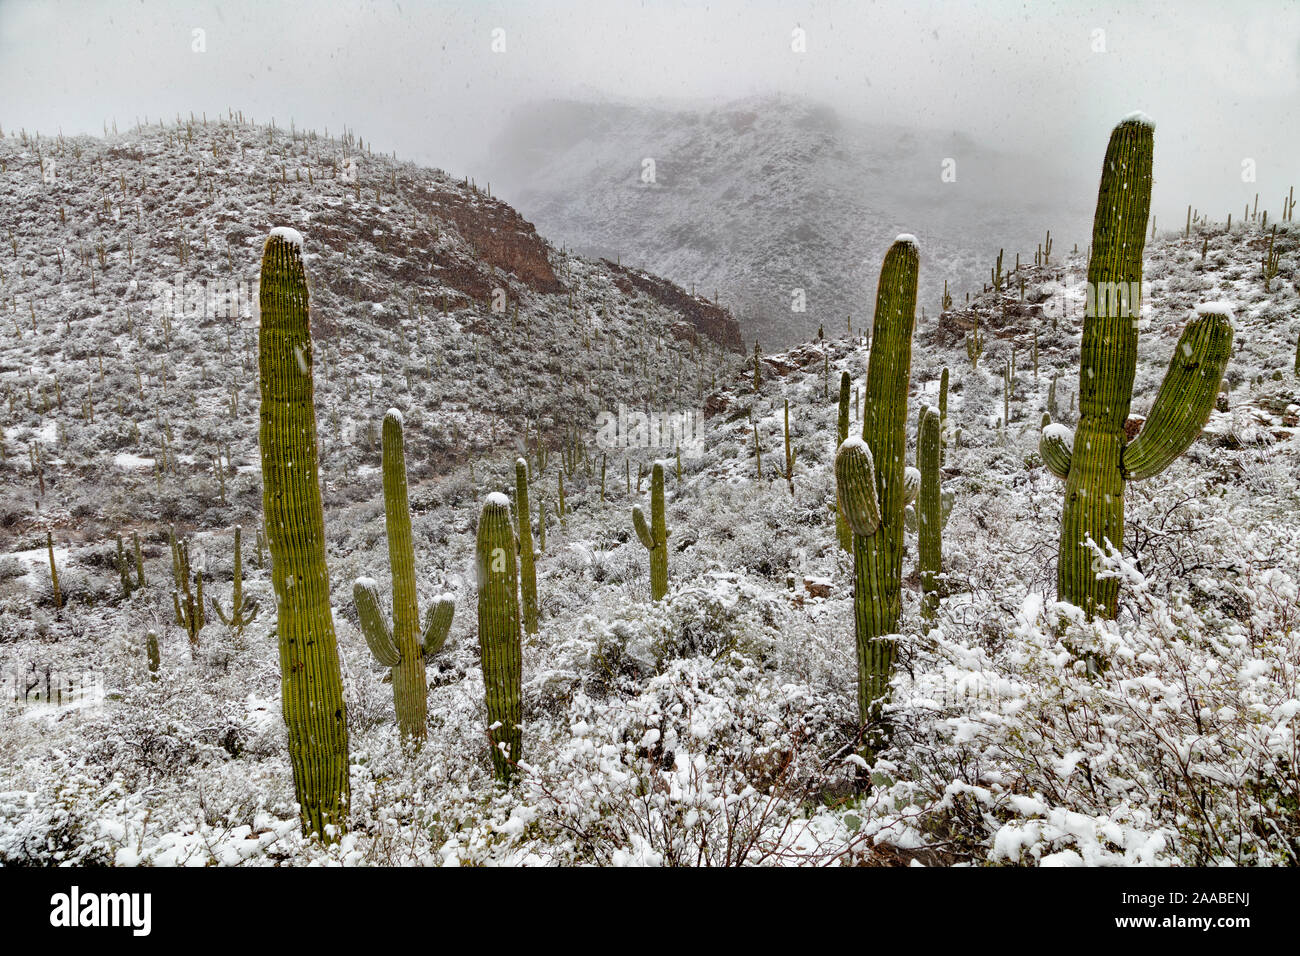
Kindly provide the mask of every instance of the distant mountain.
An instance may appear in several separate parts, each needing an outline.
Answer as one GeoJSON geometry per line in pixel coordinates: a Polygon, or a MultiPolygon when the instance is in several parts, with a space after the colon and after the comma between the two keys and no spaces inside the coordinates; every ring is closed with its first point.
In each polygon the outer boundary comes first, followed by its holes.
{"type": "Polygon", "coordinates": [[[813,337],[819,325],[844,328],[846,315],[871,316],[880,257],[898,233],[916,234],[922,243],[921,306],[937,312],[945,280],[957,301],[986,282],[1000,248],[1006,247],[1005,268],[1012,267],[1017,250],[1031,264],[1036,246],[1051,228],[1058,256],[1086,237],[1092,199],[1063,187],[1064,179],[1044,158],[1004,154],[957,132],[926,131],[852,121],[817,103],[781,96],[748,98],[713,110],[673,110],[568,101],[534,102],[511,117],[482,164],[497,193],[506,197],[552,239],[585,253],[638,264],[732,307],[748,336],[778,347],[813,337]],[[956,181],[940,179],[950,158],[956,181]],[[801,288],[805,312],[794,311],[801,288]]]}

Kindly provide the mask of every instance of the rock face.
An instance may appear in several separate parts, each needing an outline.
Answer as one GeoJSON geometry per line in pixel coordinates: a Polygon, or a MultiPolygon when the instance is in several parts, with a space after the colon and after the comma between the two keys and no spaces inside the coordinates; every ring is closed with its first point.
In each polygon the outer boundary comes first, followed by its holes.
{"type": "MultiPolygon", "coordinates": [[[[682,314],[696,333],[709,339],[729,350],[739,351],[743,348],[739,324],[726,309],[690,294],[669,280],[604,259],[602,263],[615,274],[615,282],[625,294],[637,290],[682,314]]],[[[674,335],[685,338],[684,330],[674,329],[674,335]]]]}
{"type": "Polygon", "coordinates": [[[534,291],[552,293],[564,291],[564,287],[555,275],[548,257],[546,245],[538,235],[534,226],[507,204],[480,195],[468,196],[461,193],[443,193],[434,197],[418,198],[412,203],[422,212],[452,222],[460,234],[475,250],[481,259],[490,266],[510,273],[534,291]]]}

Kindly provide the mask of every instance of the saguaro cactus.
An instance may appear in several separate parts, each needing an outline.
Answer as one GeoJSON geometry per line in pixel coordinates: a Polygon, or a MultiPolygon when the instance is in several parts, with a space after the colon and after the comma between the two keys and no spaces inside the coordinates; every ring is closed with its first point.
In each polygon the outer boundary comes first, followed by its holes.
{"type": "Polygon", "coordinates": [[[501,783],[508,783],[521,751],[521,634],[517,596],[518,578],[514,536],[510,520],[508,499],[502,493],[492,493],[485,500],[479,518],[476,541],[476,565],[478,592],[478,633],[484,678],[489,740],[495,775],[501,783]]]}
{"type": "Polygon", "coordinates": [[[859,672],[859,711],[863,725],[879,717],[880,706],[887,697],[895,653],[895,641],[887,636],[895,632],[901,609],[901,570],[903,543],[903,511],[909,496],[905,480],[907,402],[919,261],[917,242],[910,234],[898,237],[885,256],[879,282],[865,392],[862,439],[846,439],[837,452],[835,469],[839,502],[854,535],[854,613],[859,672]]]}
{"type": "Polygon", "coordinates": [[[664,476],[662,463],[656,462],[653,467],[651,489],[651,519],[648,525],[642,508],[638,505],[633,507],[633,525],[639,540],[649,552],[651,591],[652,600],[661,600],[667,593],[668,568],[667,561],[667,539],[671,533],[666,526],[664,499],[664,476]]]}
{"type": "Polygon", "coordinates": [[[304,831],[330,839],[330,826],[341,832],[346,826],[346,805],[349,795],[347,722],[335,632],[330,605],[323,514],[319,482],[308,286],[302,256],[302,238],[293,230],[275,229],[265,243],[259,295],[260,444],[266,533],[271,557],[271,575],[276,601],[283,711],[296,790],[304,831]]]}
{"type": "Polygon", "coordinates": [[[240,633],[255,620],[259,609],[256,599],[244,599],[242,583],[242,547],[241,540],[242,530],[240,526],[236,526],[234,532],[234,560],[231,614],[227,616],[216,599],[211,599],[211,606],[224,624],[240,633]]]}
{"type": "MultiPolygon", "coordinates": [[[[516,504],[518,533],[520,574],[524,630],[531,634],[538,632],[538,605],[535,558],[531,525],[528,479],[528,463],[523,457],[516,459],[516,504]]],[[[604,465],[602,460],[602,497],[604,465]]]]}
{"type": "Polygon", "coordinates": [[[917,442],[917,465],[921,476],[918,500],[916,505],[918,537],[918,561],[923,595],[921,606],[923,616],[931,618],[938,605],[938,576],[941,572],[942,551],[941,538],[943,522],[942,512],[940,463],[941,457],[941,418],[939,412],[927,406],[921,411],[917,442]]]}
{"type": "MultiPolygon", "coordinates": [[[[400,731],[406,739],[419,743],[426,738],[427,688],[423,648],[428,636],[420,628],[414,564],[414,553],[404,449],[403,418],[399,410],[390,408],[384,416],[382,428],[382,474],[387,538],[392,582],[393,619],[391,628],[381,609],[373,578],[360,578],[354,584],[354,596],[364,637],[377,660],[390,667],[396,715],[400,731]]],[[[427,625],[432,626],[434,618],[431,612],[427,625]]]]}
{"type": "Polygon", "coordinates": [[[1101,175],[1088,272],[1088,302],[1082,335],[1078,429],[1073,435],[1062,425],[1050,425],[1041,433],[1040,452],[1049,469],[1066,481],[1058,566],[1058,597],[1084,609],[1091,616],[1114,617],[1117,612],[1118,580],[1097,578],[1088,542],[1122,546],[1125,481],[1148,477],[1162,471],[1194,441],[1212,410],[1232,342],[1230,308],[1221,302],[1201,306],[1180,337],[1169,368],[1143,429],[1131,444],[1126,441],[1125,424],[1129,415],[1137,356],[1143,255],[1152,179],[1153,125],[1143,115],[1135,114],[1118,123],[1111,135],[1101,175]]]}
{"type": "MultiPolygon", "coordinates": [[[[851,377],[847,371],[841,373],[839,396],[837,431],[837,448],[848,438],[849,425],[851,377]]],[[[852,532],[845,518],[844,513],[837,500],[836,505],[836,522],[837,538],[844,551],[851,553],[853,548],[852,541],[852,532]]]]}

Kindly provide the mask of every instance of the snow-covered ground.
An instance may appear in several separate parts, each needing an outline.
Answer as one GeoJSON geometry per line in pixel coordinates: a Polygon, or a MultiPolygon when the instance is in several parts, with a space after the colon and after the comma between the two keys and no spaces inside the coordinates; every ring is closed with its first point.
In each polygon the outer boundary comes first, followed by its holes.
{"type": "MultiPolygon", "coordinates": [[[[219,863],[985,864],[1296,863],[1300,848],[1300,564],[1296,232],[1282,230],[1282,272],[1266,293],[1259,272],[1264,238],[1257,223],[1207,226],[1150,241],[1134,413],[1148,409],[1179,330],[1198,301],[1231,299],[1238,323],[1226,394],[1206,433],[1162,476],[1129,485],[1124,553],[1097,561],[1122,581],[1119,621],[1090,624],[1053,599],[1062,486],[1038,460],[1037,431],[1055,372],[1058,419],[1074,421],[1084,257],[1061,254],[1002,299],[972,289],[972,307],[919,321],[912,363],[912,422],[946,365],[952,374],[944,486],[955,499],[944,533],[945,598],[931,626],[921,621],[910,537],[889,748],[869,767],[858,754],[850,566],[834,538],[832,465],[839,371],[860,386],[868,355],[860,324],[764,360],[761,391],[740,359],[674,338],[671,309],[620,290],[606,266],[548,251],[580,310],[617,330],[590,357],[565,294],[519,290],[520,318],[457,336],[432,290],[408,315],[401,268],[420,259],[409,239],[386,250],[352,228],[332,246],[319,238],[378,213],[330,215],[352,193],[303,190],[291,209],[269,208],[261,196],[289,157],[325,144],[276,134],[285,154],[256,156],[269,130],[239,124],[207,134],[183,126],[76,144],[85,180],[52,196],[41,191],[34,149],[8,133],[0,142],[2,200],[21,252],[1,288],[17,331],[0,345],[6,456],[0,467],[0,664],[103,674],[103,705],[19,723],[20,704],[0,701],[0,862],[219,863]],[[341,843],[323,848],[300,837],[284,737],[271,588],[245,533],[245,589],[265,610],[241,635],[209,622],[194,650],[172,618],[168,524],[189,535],[211,598],[230,601],[232,525],[259,523],[254,322],[173,320],[168,330],[125,290],[173,270],[178,229],[199,266],[217,270],[229,252],[251,278],[264,229],[292,221],[313,250],[319,405],[330,573],[351,739],[352,825],[341,843]],[[523,420],[548,537],[537,564],[542,629],[524,642],[524,763],[516,786],[503,793],[492,784],[475,625],[472,561],[477,508],[487,493],[510,490],[523,420]],[[358,630],[350,582],[365,574],[389,588],[375,428],[390,405],[405,414],[420,606],[446,590],[458,601],[450,640],[429,665],[429,740],[413,755],[399,745],[390,690],[358,630]],[[709,411],[703,455],[676,461],[671,448],[600,451],[589,412],[624,402],[709,411]],[[647,556],[631,527],[652,459],[668,460],[669,597],[650,602],[647,556]],[[127,182],[163,181],[195,211],[119,235],[117,161],[127,182]],[[149,586],[121,598],[113,534],[137,529],[144,541],[149,586]],[[43,570],[45,529],[55,530],[66,606],[55,609],[43,570]],[[223,157],[220,204],[200,201],[219,173],[193,168],[215,140],[223,157]],[[556,515],[567,424],[585,449],[564,474],[565,518],[556,515]],[[785,401],[796,451],[793,496],[782,474],[785,401]],[[988,345],[973,368],[963,338],[976,314],[988,345]],[[1002,425],[1004,365],[1016,348],[1010,421],[1002,425]],[[162,671],[149,680],[144,634],[159,633],[162,671]],[[174,472],[117,465],[191,454],[174,472]],[[47,491],[39,500],[29,444],[41,445],[47,491]],[[540,418],[553,450],[542,468],[531,439],[540,418]],[[229,460],[224,499],[211,462],[229,460]],[[59,206],[83,205],[61,225],[59,206]],[[1084,656],[1108,665],[1090,677],[1084,656]]],[[[363,198],[395,170],[415,183],[435,174],[384,164],[364,183],[363,198]]],[[[463,301],[453,321],[467,330],[492,313],[463,301]]],[[[447,231],[442,234],[470,269],[477,252],[447,231]]]]}

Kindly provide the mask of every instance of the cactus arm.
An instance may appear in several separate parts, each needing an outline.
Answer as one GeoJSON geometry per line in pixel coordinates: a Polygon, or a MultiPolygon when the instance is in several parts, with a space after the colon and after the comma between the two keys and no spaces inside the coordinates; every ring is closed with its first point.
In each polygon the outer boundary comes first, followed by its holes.
{"type": "Polygon", "coordinates": [[[353,594],[363,635],[375,659],[383,666],[394,667],[400,663],[401,655],[395,643],[386,614],[381,607],[376,580],[363,577],[355,580],[353,594]]]}
{"type": "Polygon", "coordinates": [[[838,507],[855,536],[869,536],[874,534],[879,527],[881,519],[875,484],[875,469],[870,450],[865,441],[855,436],[842,443],[837,451],[835,462],[835,469],[838,507]]]}
{"type": "Polygon", "coordinates": [[[1127,477],[1133,480],[1145,479],[1161,472],[1186,450],[1199,434],[1214,407],[1222,377],[1231,351],[1233,333],[1230,307],[1217,303],[1199,306],[1196,318],[1186,326],[1174,350],[1169,367],[1146,422],[1135,440],[1124,449],[1122,460],[1127,477]]]}
{"type": "Polygon", "coordinates": [[[422,635],[422,645],[424,654],[431,657],[439,652],[446,642],[454,616],[455,602],[449,594],[436,597],[426,612],[425,626],[422,635]]]}
{"type": "Polygon", "coordinates": [[[909,466],[904,470],[904,490],[903,495],[905,507],[914,503],[917,499],[920,489],[922,478],[922,472],[917,468],[909,466]]]}
{"type": "Polygon", "coordinates": [[[1043,429],[1040,435],[1039,451],[1045,465],[1051,473],[1061,480],[1066,480],[1069,476],[1074,436],[1074,432],[1065,425],[1048,423],[1043,429]]]}
{"type": "Polygon", "coordinates": [[[500,782],[508,783],[521,752],[521,633],[517,595],[518,582],[517,559],[507,497],[493,492],[485,501],[480,514],[476,536],[476,569],[478,589],[478,629],[486,702],[488,732],[495,775],[500,782]]]}
{"type": "Polygon", "coordinates": [[[649,550],[653,550],[656,545],[640,505],[633,506],[633,523],[635,531],[642,545],[649,550]]]}
{"type": "Polygon", "coordinates": [[[404,422],[400,411],[391,407],[385,414],[382,425],[382,475],[386,528],[392,583],[393,620],[390,641],[399,659],[391,665],[395,713],[402,736],[417,743],[425,739],[427,714],[427,683],[421,645],[421,634],[416,587],[414,553],[404,441],[404,422]]]}
{"type": "Polygon", "coordinates": [[[271,580],[275,592],[283,710],[297,799],[305,832],[331,838],[330,826],[344,830],[349,792],[347,723],[339,657],[331,611],[317,448],[308,288],[302,259],[301,238],[289,230],[274,230],[264,246],[259,297],[260,445],[262,466],[264,520],[271,557],[271,580]]]}

